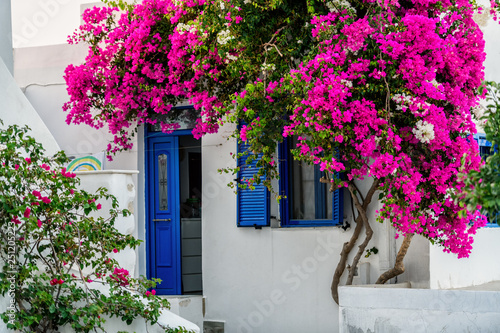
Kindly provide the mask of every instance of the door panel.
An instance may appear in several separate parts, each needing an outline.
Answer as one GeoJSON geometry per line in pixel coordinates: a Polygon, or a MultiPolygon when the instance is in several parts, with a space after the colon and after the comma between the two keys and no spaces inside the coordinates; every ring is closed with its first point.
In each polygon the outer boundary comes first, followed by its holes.
{"type": "Polygon", "coordinates": [[[178,196],[179,190],[178,163],[178,137],[156,137],[148,140],[148,173],[147,180],[148,188],[146,201],[147,209],[147,221],[149,233],[149,277],[162,279],[162,283],[158,285],[156,289],[159,294],[181,294],[180,247],[180,222],[178,196]]]}
{"type": "MultiPolygon", "coordinates": [[[[173,253],[169,246],[158,246],[156,256],[156,265],[162,267],[171,267],[174,260],[172,257],[173,253]]],[[[156,238],[155,242],[159,245],[167,245],[172,243],[172,230],[171,225],[161,225],[156,227],[156,238]]]]}

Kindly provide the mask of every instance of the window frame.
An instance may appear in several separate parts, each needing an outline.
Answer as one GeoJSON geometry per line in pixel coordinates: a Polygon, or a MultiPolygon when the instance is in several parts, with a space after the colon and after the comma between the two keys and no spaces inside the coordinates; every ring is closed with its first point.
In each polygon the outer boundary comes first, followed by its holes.
{"type": "MultiPolygon", "coordinates": [[[[490,147],[490,154],[492,154],[498,150],[497,146],[493,147],[492,143],[487,140],[486,139],[486,135],[483,133],[478,133],[473,135],[474,140],[478,144],[478,148],[481,158],[489,156],[485,153],[482,153],[482,148],[486,147],[490,147]]],[[[500,217],[500,212],[498,212],[495,218],[491,221],[490,220],[488,216],[488,223],[484,226],[487,228],[496,228],[500,227],[497,222],[500,217]]]]}
{"type": "MultiPolygon", "coordinates": [[[[292,155],[290,152],[290,147],[291,143],[289,138],[285,138],[278,146],[279,174],[280,174],[279,183],[279,192],[281,196],[279,207],[281,227],[285,228],[292,227],[326,227],[343,226],[343,209],[344,207],[343,192],[342,188],[335,190],[339,191],[338,196],[338,208],[335,202],[336,193],[334,192],[332,196],[332,219],[309,219],[307,220],[291,219],[291,212],[292,206],[290,198],[292,197],[290,180],[291,178],[291,165],[292,155]]],[[[316,209],[317,209],[319,205],[326,205],[325,198],[321,199],[323,200],[315,201],[316,209]]],[[[315,171],[315,178],[319,183],[319,173],[315,171]]],[[[318,187],[314,187],[316,196],[318,192],[318,187]]]]}

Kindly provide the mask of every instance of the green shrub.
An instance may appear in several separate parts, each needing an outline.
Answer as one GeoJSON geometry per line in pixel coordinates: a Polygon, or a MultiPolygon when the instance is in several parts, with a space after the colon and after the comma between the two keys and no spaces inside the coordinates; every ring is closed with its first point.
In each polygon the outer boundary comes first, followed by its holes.
{"type": "Polygon", "coordinates": [[[79,179],[62,167],[69,161],[62,151],[50,158],[44,156],[44,148],[27,134],[28,127],[12,126],[0,132],[0,247],[1,266],[0,294],[10,300],[8,310],[0,315],[8,328],[28,332],[57,332],[63,325],[69,325],[77,332],[103,331],[104,317],[117,317],[129,324],[136,318],[142,317],[152,324],[157,321],[161,309],[170,307],[167,300],[159,298],[152,290],[160,280],[135,279],[113,259],[111,254],[127,248],[135,249],[141,242],[132,236],[121,234],[114,226],[118,215],[128,216],[129,212],[118,210],[118,201],[102,187],[94,194],[78,189],[79,179]],[[104,201],[109,201],[112,207],[109,212],[99,212],[104,201]]]}

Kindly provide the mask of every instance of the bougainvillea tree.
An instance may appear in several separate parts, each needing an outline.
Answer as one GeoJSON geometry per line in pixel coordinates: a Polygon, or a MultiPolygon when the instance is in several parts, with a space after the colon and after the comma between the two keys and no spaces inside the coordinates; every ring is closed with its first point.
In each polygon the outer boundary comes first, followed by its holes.
{"type": "MultiPolygon", "coordinates": [[[[381,275],[379,284],[403,272],[402,259],[414,234],[420,234],[461,258],[470,255],[474,232],[487,221],[475,208],[464,210],[456,199],[465,185],[459,175],[478,169],[481,163],[476,145],[468,136],[476,132],[471,110],[478,105],[483,77],[484,45],[483,35],[473,20],[473,13],[483,10],[468,0],[356,0],[306,1],[278,0],[145,0],[133,7],[120,2],[107,2],[120,8],[95,8],[84,12],[84,24],[70,39],[70,43],[87,42],[90,46],[85,65],[67,67],[66,76],[70,100],[65,106],[68,122],[84,123],[97,128],[107,126],[116,139],[108,148],[110,154],[129,147],[137,125],[160,122],[164,133],[178,128],[174,107],[180,100],[193,105],[201,113],[193,132],[196,137],[215,132],[223,122],[240,123],[233,136],[249,145],[249,160],[260,157],[255,177],[242,182],[246,187],[260,181],[271,187],[271,179],[278,176],[275,151],[278,143],[293,135],[298,143],[290,149],[295,159],[319,166],[327,174],[320,181],[331,184],[331,189],[347,187],[358,212],[352,238],[344,245],[332,285],[332,295],[337,301],[337,287],[346,267],[347,258],[363,231],[365,235],[350,267],[355,267],[373,234],[366,212],[375,192],[379,190],[382,207],[378,212],[378,219],[392,224],[404,240],[393,269],[381,275]],[[367,176],[371,185],[367,193],[361,193],[356,184],[367,176]],[[333,175],[343,172],[342,178],[333,175]]],[[[349,269],[348,283],[352,282],[354,269],[349,269]]]]}

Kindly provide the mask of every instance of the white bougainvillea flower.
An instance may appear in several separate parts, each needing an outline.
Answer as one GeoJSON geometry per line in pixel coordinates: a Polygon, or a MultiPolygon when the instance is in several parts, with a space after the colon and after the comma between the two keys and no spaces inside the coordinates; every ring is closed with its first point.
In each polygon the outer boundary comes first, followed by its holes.
{"type": "Polygon", "coordinates": [[[434,127],[434,125],[429,123],[426,121],[419,120],[416,124],[416,128],[413,128],[412,132],[419,141],[423,143],[428,143],[435,138],[434,127]]]}

